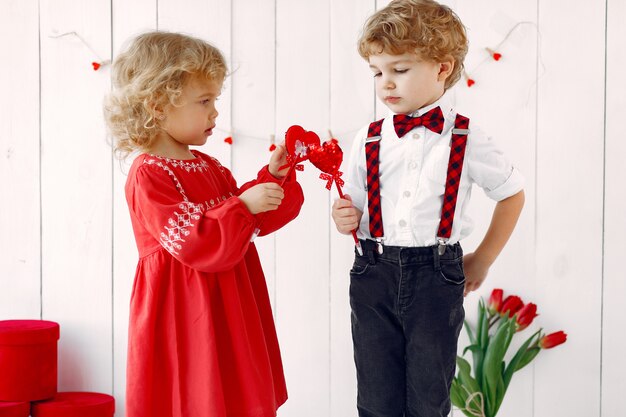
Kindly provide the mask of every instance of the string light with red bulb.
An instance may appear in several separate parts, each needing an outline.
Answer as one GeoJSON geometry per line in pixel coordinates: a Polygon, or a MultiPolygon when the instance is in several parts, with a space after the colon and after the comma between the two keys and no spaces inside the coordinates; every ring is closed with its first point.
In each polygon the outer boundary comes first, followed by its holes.
{"type": "Polygon", "coordinates": [[[71,31],[57,35],[51,35],[50,38],[56,39],[65,37],[69,36],[77,38],[82,44],[88,48],[97,59],[97,61],[92,61],[91,64],[93,70],[96,71],[100,70],[101,68],[110,65],[111,61],[107,59],[102,59],[92,46],[79,34],[75,31],[71,31]]]}
{"type": "Polygon", "coordinates": [[[488,56],[481,60],[471,71],[463,71],[463,77],[465,80],[467,88],[470,88],[476,84],[476,79],[471,74],[475,74],[480,66],[489,62],[498,62],[503,59],[502,48],[514,31],[518,28],[523,25],[529,24],[537,28],[537,33],[539,33],[536,23],[529,21],[522,21],[515,24],[495,47],[485,47],[484,49],[487,53],[488,56]]]}

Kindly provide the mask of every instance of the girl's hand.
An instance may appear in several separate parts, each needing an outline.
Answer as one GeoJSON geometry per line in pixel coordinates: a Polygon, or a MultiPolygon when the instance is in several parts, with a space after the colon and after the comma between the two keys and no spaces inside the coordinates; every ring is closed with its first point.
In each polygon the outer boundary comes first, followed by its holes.
{"type": "Polygon", "coordinates": [[[346,194],[343,199],[339,199],[335,201],[332,207],[332,217],[336,225],[338,231],[343,234],[349,234],[358,227],[363,213],[352,205],[352,201],[350,196],[346,194]]]}
{"type": "Polygon", "coordinates": [[[284,193],[282,187],[275,183],[269,182],[255,185],[242,193],[239,198],[246,206],[251,213],[254,214],[275,210],[279,207],[284,197],[284,193]]]}
{"type": "Polygon", "coordinates": [[[284,177],[288,170],[288,166],[279,171],[279,168],[287,164],[287,151],[284,143],[280,143],[273,152],[270,159],[269,166],[269,170],[270,174],[279,179],[284,177]]]}
{"type": "Polygon", "coordinates": [[[463,256],[463,266],[466,279],[465,284],[464,296],[466,296],[469,292],[477,290],[481,286],[487,275],[490,265],[489,263],[485,262],[475,253],[470,253],[463,256]]]}

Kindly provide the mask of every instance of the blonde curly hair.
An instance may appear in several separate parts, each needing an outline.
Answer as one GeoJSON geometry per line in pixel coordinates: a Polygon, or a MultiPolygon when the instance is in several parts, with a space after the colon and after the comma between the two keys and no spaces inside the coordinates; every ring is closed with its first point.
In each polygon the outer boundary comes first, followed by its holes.
{"type": "Polygon", "coordinates": [[[114,139],[114,147],[117,157],[123,158],[136,151],[144,152],[149,151],[159,131],[159,121],[156,117],[155,110],[168,104],[177,105],[185,84],[191,76],[203,76],[210,80],[222,82],[228,73],[227,64],[222,54],[217,48],[202,40],[182,34],[156,31],[142,34],[133,39],[126,51],[120,54],[114,62],[112,75],[113,91],[105,98],[104,113],[110,133],[114,139]]]}
{"type": "Polygon", "coordinates": [[[411,52],[417,53],[421,58],[437,62],[442,62],[448,59],[453,58],[455,64],[451,75],[446,79],[445,88],[450,88],[460,79],[463,68],[463,63],[468,50],[468,41],[465,28],[457,15],[448,7],[431,0],[394,0],[385,7],[374,14],[366,21],[363,31],[358,43],[358,52],[364,59],[368,60],[369,56],[384,52],[395,55],[411,52]]]}

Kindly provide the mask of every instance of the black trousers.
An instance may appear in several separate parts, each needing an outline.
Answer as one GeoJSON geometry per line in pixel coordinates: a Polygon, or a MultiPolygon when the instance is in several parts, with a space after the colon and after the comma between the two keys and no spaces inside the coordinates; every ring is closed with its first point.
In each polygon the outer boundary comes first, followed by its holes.
{"type": "Polygon", "coordinates": [[[464,321],[463,296],[465,278],[462,261],[462,250],[459,244],[447,246],[444,255],[438,256],[437,247],[402,247],[384,246],[383,254],[377,254],[375,241],[361,241],[364,251],[363,257],[357,254],[351,271],[350,300],[352,311],[352,331],[358,386],[357,406],[360,417],[443,417],[449,414],[451,405],[449,395],[451,382],[454,376],[458,337],[464,321]]]}

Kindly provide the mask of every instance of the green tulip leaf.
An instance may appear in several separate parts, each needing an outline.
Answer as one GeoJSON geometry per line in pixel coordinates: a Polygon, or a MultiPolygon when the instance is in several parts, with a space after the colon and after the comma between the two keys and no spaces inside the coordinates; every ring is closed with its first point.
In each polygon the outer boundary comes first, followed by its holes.
{"type": "Polygon", "coordinates": [[[496,396],[495,401],[491,403],[492,408],[490,415],[494,417],[497,413],[499,409],[505,394],[506,390],[503,379],[504,378],[500,377],[497,382],[496,389],[496,396]]]}
{"type": "Polygon", "coordinates": [[[479,346],[475,344],[471,344],[464,348],[463,353],[462,352],[463,356],[467,353],[468,350],[474,353],[479,351],[482,352],[482,350],[479,346]]]}
{"type": "Polygon", "coordinates": [[[467,333],[469,338],[472,345],[477,343],[473,332],[467,320],[464,320],[464,327],[467,333]]]}
{"type": "Polygon", "coordinates": [[[528,364],[537,354],[528,353],[535,349],[539,350],[539,348],[531,348],[529,351],[529,347],[540,331],[538,331],[530,336],[520,347],[505,369],[503,376],[505,387],[505,392],[508,387],[512,378],[513,374],[524,366],[528,364]]]}
{"type": "Polygon", "coordinates": [[[474,417],[477,412],[483,412],[481,399],[482,395],[479,385],[475,379],[470,376],[470,365],[464,358],[457,356],[458,372],[458,376],[453,379],[451,389],[451,400],[455,406],[459,408],[465,414],[469,416],[474,417]]]}
{"type": "Polygon", "coordinates": [[[508,333],[505,341],[504,348],[505,354],[508,349],[515,333],[516,331],[516,316],[512,316],[514,317],[508,319],[509,325],[508,329],[508,333]]]}
{"type": "Polygon", "coordinates": [[[483,377],[483,372],[484,364],[483,366],[484,357],[489,343],[489,321],[482,298],[479,302],[479,326],[476,335],[477,343],[480,348],[473,352],[472,350],[474,366],[474,371],[476,379],[481,384],[483,393],[484,392],[483,377]]]}
{"type": "Polygon", "coordinates": [[[454,378],[451,385],[450,393],[450,397],[452,404],[456,407],[461,409],[461,408],[465,407],[465,403],[467,396],[466,392],[461,388],[458,378],[454,378]]]}
{"type": "MultiPolygon", "coordinates": [[[[502,377],[502,363],[506,352],[505,345],[510,333],[513,322],[509,320],[502,322],[488,344],[483,363],[482,383],[483,391],[485,395],[485,408],[491,412],[496,407],[498,391],[502,391],[503,387],[499,387],[499,384],[503,384],[502,377]]],[[[493,416],[494,414],[490,412],[489,415],[493,416]]]]}
{"type": "Polygon", "coordinates": [[[457,355],[456,360],[457,367],[459,373],[465,373],[469,374],[471,370],[471,367],[469,363],[462,357],[457,355]]]}
{"type": "Polygon", "coordinates": [[[471,369],[470,365],[463,357],[457,356],[458,375],[458,379],[460,383],[468,389],[470,393],[481,391],[480,387],[477,381],[470,376],[471,369]]]}
{"type": "Polygon", "coordinates": [[[519,362],[518,366],[516,367],[516,371],[520,370],[521,369],[530,363],[537,355],[541,350],[542,349],[538,347],[535,347],[528,349],[524,354],[519,362]]]}
{"type": "Polygon", "coordinates": [[[462,353],[464,356],[468,350],[472,352],[472,361],[473,359],[475,377],[480,380],[478,376],[476,375],[476,371],[482,369],[483,350],[480,346],[473,344],[465,347],[462,353]]]}
{"type": "Polygon", "coordinates": [[[484,308],[481,302],[482,300],[478,303],[477,325],[476,333],[475,337],[477,342],[481,347],[482,345],[482,340],[483,326],[485,314],[484,308]]]}
{"type": "Polygon", "coordinates": [[[485,308],[482,299],[479,304],[479,311],[482,313],[479,316],[480,323],[479,327],[480,331],[476,333],[479,338],[479,344],[484,350],[488,344],[489,338],[489,329],[488,316],[485,312],[485,308]]]}

